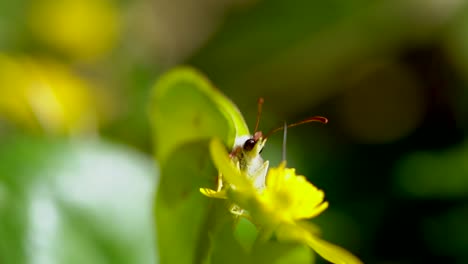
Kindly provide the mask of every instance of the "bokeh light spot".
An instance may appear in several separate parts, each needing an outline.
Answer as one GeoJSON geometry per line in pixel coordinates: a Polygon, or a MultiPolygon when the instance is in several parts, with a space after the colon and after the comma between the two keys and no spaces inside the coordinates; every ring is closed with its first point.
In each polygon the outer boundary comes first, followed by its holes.
{"type": "Polygon", "coordinates": [[[391,63],[383,63],[375,65],[363,67],[361,74],[349,82],[349,88],[343,95],[339,104],[340,115],[346,132],[357,141],[368,143],[382,143],[394,141],[407,135],[421,123],[425,110],[425,100],[422,88],[409,71],[399,65],[391,63]]]}
{"type": "Polygon", "coordinates": [[[46,0],[35,1],[30,10],[29,23],[32,31],[38,39],[47,45],[62,52],[72,58],[82,60],[92,60],[101,57],[111,50],[115,46],[120,30],[119,12],[114,2],[107,0],[66,0],[62,1],[46,0]]]}

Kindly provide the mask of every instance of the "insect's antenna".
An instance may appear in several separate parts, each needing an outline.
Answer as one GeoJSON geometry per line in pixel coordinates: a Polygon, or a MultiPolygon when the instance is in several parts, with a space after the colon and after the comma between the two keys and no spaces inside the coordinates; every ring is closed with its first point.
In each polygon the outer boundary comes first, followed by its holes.
{"type": "Polygon", "coordinates": [[[254,133],[257,132],[259,125],[259,123],[261,115],[262,110],[262,106],[264,102],[264,99],[261,97],[260,97],[257,102],[258,109],[257,112],[256,123],[254,131],[254,133]]]}
{"type": "Polygon", "coordinates": [[[285,161],[286,159],[286,150],[287,134],[287,129],[288,127],[286,122],[284,122],[283,131],[284,131],[283,135],[283,139],[282,154],[282,161],[285,161]]]}
{"type": "MultiPolygon", "coordinates": [[[[328,119],[324,117],[320,116],[312,116],[314,117],[307,118],[303,120],[286,126],[288,128],[294,127],[300,125],[307,123],[314,122],[319,122],[325,124],[329,123],[328,122],[328,119]]],[[[281,126],[271,130],[271,131],[268,132],[264,138],[266,139],[267,138],[273,134],[279,131],[284,129],[286,127],[281,126]]]]}

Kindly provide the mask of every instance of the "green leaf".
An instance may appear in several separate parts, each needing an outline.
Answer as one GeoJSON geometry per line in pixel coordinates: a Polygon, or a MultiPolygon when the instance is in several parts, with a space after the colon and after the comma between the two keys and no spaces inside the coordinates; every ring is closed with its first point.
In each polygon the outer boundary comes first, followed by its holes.
{"type": "Polygon", "coordinates": [[[212,201],[202,195],[195,186],[200,186],[208,184],[210,176],[216,175],[214,169],[211,165],[209,159],[206,155],[206,143],[201,142],[184,146],[173,152],[166,163],[161,166],[161,179],[156,201],[155,216],[157,228],[159,250],[161,263],[194,263],[198,253],[197,245],[200,243],[209,243],[207,236],[205,241],[200,241],[202,236],[208,231],[202,232],[205,221],[209,220],[209,206],[212,201]]]}
{"type": "Polygon", "coordinates": [[[296,243],[281,243],[277,241],[269,241],[265,243],[255,243],[252,248],[251,239],[258,233],[254,230],[247,231],[245,228],[250,229],[249,224],[253,225],[245,219],[240,219],[240,225],[237,226],[235,234],[233,233],[232,224],[228,221],[220,225],[218,232],[215,232],[212,238],[214,244],[210,260],[212,264],[234,264],[238,263],[253,264],[260,263],[291,264],[295,264],[314,263],[315,258],[313,253],[307,246],[296,243]],[[240,234],[241,231],[245,234],[240,234]]]}
{"type": "Polygon", "coordinates": [[[201,75],[192,69],[184,67],[172,70],[161,77],[154,87],[150,114],[153,130],[156,158],[161,168],[161,179],[156,201],[155,216],[157,225],[160,257],[161,263],[200,263],[206,260],[211,247],[209,234],[216,237],[215,230],[220,230],[219,225],[232,218],[224,207],[216,209],[212,208],[213,204],[221,201],[213,201],[201,195],[198,188],[214,185],[217,173],[211,162],[208,147],[208,140],[214,137],[221,138],[226,145],[233,146],[236,136],[249,134],[248,129],[242,116],[233,103],[218,91],[201,75]]]}
{"type": "MultiPolygon", "coordinates": [[[[277,241],[260,242],[256,237],[258,233],[253,224],[245,218],[240,219],[235,231],[236,240],[250,253],[243,259],[249,263],[273,263],[278,264],[283,263],[287,264],[294,263],[314,263],[315,258],[313,252],[307,246],[296,243],[281,243],[277,241]]],[[[240,264],[245,262],[236,262],[240,264]]]]}
{"type": "MultiPolygon", "coordinates": [[[[216,228],[211,234],[210,239],[213,246],[210,253],[209,263],[214,264],[229,264],[246,263],[249,259],[248,251],[241,244],[235,235],[233,231],[233,227],[235,219],[231,216],[232,217],[224,217],[219,215],[218,211],[218,216],[214,215],[218,218],[212,220],[217,221],[216,228]]],[[[221,209],[225,212],[225,207],[223,208],[218,207],[217,210],[221,209]]]]}
{"type": "Polygon", "coordinates": [[[277,242],[271,242],[252,248],[255,233],[234,233],[233,225],[236,221],[227,208],[229,201],[206,198],[199,191],[199,187],[214,186],[217,172],[212,163],[207,143],[214,137],[220,138],[228,147],[233,146],[236,136],[249,135],[248,130],[243,118],[235,106],[225,97],[211,86],[205,78],[191,68],[180,68],[171,71],[163,76],[155,85],[151,105],[151,116],[156,154],[156,158],[160,165],[161,175],[156,201],[155,215],[158,235],[160,263],[311,263],[311,250],[296,244],[281,244],[277,242]]]}
{"type": "Polygon", "coordinates": [[[151,161],[142,155],[132,150],[99,141],[71,141],[21,137],[10,139],[0,146],[0,263],[10,264],[23,263],[88,263],[92,264],[111,263],[156,263],[156,255],[153,235],[154,231],[151,215],[151,206],[156,177],[151,161]]]}
{"type": "Polygon", "coordinates": [[[233,145],[236,136],[245,135],[249,134],[248,128],[240,112],[232,102],[212,86],[208,80],[199,73],[192,69],[187,67],[181,67],[173,70],[162,76],[154,86],[150,112],[150,116],[154,130],[153,133],[156,153],[156,157],[160,163],[164,162],[171,151],[175,150],[179,146],[191,141],[195,141],[215,137],[219,137],[229,146],[233,145]]]}
{"type": "Polygon", "coordinates": [[[292,264],[315,263],[315,258],[313,252],[307,246],[296,243],[281,243],[277,241],[270,241],[270,242],[259,244],[253,249],[251,258],[249,263],[264,263],[287,264],[292,264]]]}

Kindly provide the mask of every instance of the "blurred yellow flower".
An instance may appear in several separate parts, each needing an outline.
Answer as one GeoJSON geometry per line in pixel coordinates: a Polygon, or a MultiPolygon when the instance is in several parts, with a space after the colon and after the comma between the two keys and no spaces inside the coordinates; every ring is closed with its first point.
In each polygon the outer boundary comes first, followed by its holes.
{"type": "Polygon", "coordinates": [[[27,58],[15,58],[0,54],[0,94],[0,115],[11,121],[24,129],[31,131],[38,131],[48,134],[68,134],[95,133],[97,128],[98,115],[96,95],[92,90],[92,86],[87,82],[76,76],[64,65],[45,60],[35,60],[27,58]]]}
{"type": "Polygon", "coordinates": [[[83,60],[92,60],[100,58],[107,53],[115,46],[120,30],[119,12],[115,2],[111,0],[37,0],[30,6],[29,23],[32,31],[39,40],[50,47],[74,59],[83,60]]]}
{"type": "Polygon", "coordinates": [[[318,215],[328,207],[328,203],[324,201],[324,193],[306,180],[304,176],[296,175],[295,169],[287,168],[285,162],[281,163],[279,167],[270,169],[267,174],[265,190],[256,189],[248,176],[237,167],[229,157],[228,153],[220,140],[214,139],[210,144],[211,155],[215,165],[229,184],[222,190],[199,189],[202,193],[210,197],[219,198],[229,198],[235,204],[249,213],[249,217],[264,233],[263,239],[267,239],[274,233],[279,241],[293,241],[306,244],[325,259],[334,263],[358,264],[362,262],[350,253],[340,247],[320,239],[318,235],[318,228],[303,220],[312,218],[318,215]]]}

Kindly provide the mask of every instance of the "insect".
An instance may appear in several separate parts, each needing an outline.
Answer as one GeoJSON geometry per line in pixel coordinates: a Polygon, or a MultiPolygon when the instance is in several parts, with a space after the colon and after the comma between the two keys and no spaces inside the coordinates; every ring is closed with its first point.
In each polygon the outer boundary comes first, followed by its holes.
{"type": "MultiPolygon", "coordinates": [[[[278,127],[270,131],[264,136],[262,132],[258,130],[260,118],[264,101],[264,98],[259,98],[257,103],[258,107],[255,129],[253,135],[237,136],[232,150],[230,153],[230,157],[241,171],[246,173],[247,175],[252,181],[256,189],[260,191],[265,188],[265,179],[269,165],[269,160],[264,161],[260,155],[268,138],[277,131],[307,123],[312,122],[328,123],[328,119],[320,116],[314,116],[292,124],[278,127]]],[[[224,186],[222,174],[218,174],[218,183],[217,192],[222,191],[224,186]]]]}

